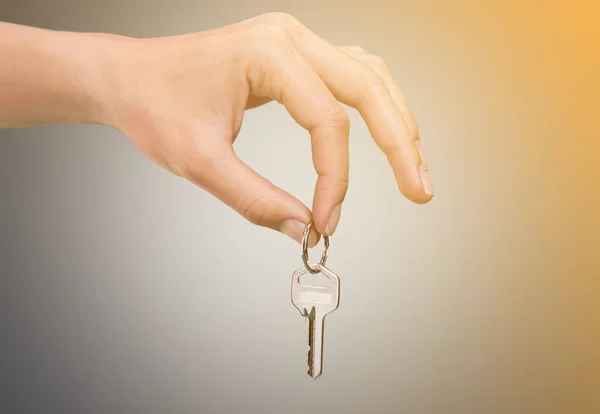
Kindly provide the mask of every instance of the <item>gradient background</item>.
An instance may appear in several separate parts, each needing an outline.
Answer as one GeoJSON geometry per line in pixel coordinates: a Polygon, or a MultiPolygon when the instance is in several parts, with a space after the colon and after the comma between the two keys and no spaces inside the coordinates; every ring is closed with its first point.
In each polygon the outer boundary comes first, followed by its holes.
{"type": "MultiPolygon", "coordinates": [[[[600,414],[600,7],[597,2],[501,1],[279,1],[275,7],[264,1],[182,1],[0,0],[0,20],[65,30],[101,31],[141,37],[160,36],[214,28],[269,11],[287,11],[334,44],[357,44],[384,57],[403,89],[419,123],[437,197],[427,206],[412,205],[397,192],[393,175],[357,113],[352,110],[350,187],[337,233],[331,241],[330,267],[342,277],[341,307],[327,318],[324,376],[314,383],[305,373],[304,321],[288,299],[291,273],[301,265],[300,247],[280,234],[252,226],[208,194],[152,164],[119,132],[96,126],[58,126],[0,131],[0,413],[27,413],[486,413],[600,414]]],[[[275,103],[248,113],[235,149],[247,163],[311,206],[314,183],[307,134],[275,103]]]]}

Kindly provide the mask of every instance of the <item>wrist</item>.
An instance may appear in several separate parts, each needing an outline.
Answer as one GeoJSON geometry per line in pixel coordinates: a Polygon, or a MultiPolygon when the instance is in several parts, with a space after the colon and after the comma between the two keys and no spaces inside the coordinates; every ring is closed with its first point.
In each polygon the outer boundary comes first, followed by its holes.
{"type": "Polygon", "coordinates": [[[128,46],[133,39],[121,36],[104,34],[82,34],[81,45],[86,51],[83,59],[79,62],[82,75],[77,88],[79,95],[77,99],[80,105],[83,123],[100,124],[117,128],[115,108],[122,85],[123,74],[128,46]]]}

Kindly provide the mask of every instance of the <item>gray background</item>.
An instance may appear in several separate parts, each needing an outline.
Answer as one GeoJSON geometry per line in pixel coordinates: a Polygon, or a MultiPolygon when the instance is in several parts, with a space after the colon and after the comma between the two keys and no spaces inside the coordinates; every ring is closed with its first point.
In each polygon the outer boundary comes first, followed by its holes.
{"type": "MultiPolygon", "coordinates": [[[[299,246],[280,234],[250,225],[211,196],[147,161],[121,133],[100,126],[56,126],[0,131],[0,413],[487,413],[600,413],[600,196],[599,59],[597,52],[600,26],[595,2],[570,2],[566,7],[535,1],[517,7],[509,1],[278,2],[276,8],[264,2],[1,0],[0,19],[55,29],[110,32],[143,37],[168,35],[218,27],[268,11],[287,11],[334,44],[357,44],[384,57],[405,92],[419,123],[437,197],[428,205],[414,206],[397,193],[393,175],[357,113],[351,110],[351,185],[337,232],[331,241],[330,267],[342,277],[341,307],[327,319],[324,376],[314,383],[305,373],[304,321],[289,301],[290,275],[301,263],[299,246]]],[[[249,164],[310,206],[315,177],[310,161],[308,136],[274,103],[247,114],[235,151],[249,164]]]]}

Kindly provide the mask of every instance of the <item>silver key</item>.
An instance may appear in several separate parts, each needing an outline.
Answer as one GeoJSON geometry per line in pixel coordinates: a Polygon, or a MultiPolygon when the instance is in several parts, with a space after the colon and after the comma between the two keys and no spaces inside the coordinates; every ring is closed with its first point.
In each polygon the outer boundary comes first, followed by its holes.
{"type": "Polygon", "coordinates": [[[317,265],[320,273],[333,282],[333,286],[321,286],[302,284],[300,281],[301,276],[310,272],[304,267],[296,271],[292,277],[292,302],[295,306],[306,319],[306,333],[308,345],[307,359],[308,369],[308,373],[313,379],[317,379],[322,373],[324,320],[325,316],[337,309],[339,302],[339,294],[340,288],[339,277],[329,269],[323,265],[317,265]]]}

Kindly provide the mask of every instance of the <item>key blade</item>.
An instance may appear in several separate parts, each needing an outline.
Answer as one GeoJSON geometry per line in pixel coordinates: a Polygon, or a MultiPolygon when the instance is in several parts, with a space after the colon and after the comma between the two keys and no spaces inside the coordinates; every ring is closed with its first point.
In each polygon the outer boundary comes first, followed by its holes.
{"type": "Polygon", "coordinates": [[[313,307],[307,317],[309,322],[308,340],[309,344],[308,361],[308,375],[315,379],[319,378],[322,373],[323,349],[324,317],[313,307]]]}
{"type": "Polygon", "coordinates": [[[316,312],[314,306],[309,312],[305,312],[306,317],[306,321],[307,327],[306,325],[307,347],[307,356],[306,360],[308,368],[307,372],[309,376],[313,377],[313,369],[312,371],[313,363],[313,345],[314,335],[313,331],[315,314],[316,312]]]}
{"type": "Polygon", "coordinates": [[[298,269],[292,276],[291,297],[291,301],[305,319],[306,326],[305,327],[307,344],[306,361],[308,368],[307,374],[315,380],[322,375],[323,355],[324,319],[326,315],[336,310],[339,304],[339,296],[340,288],[339,277],[333,272],[321,264],[320,272],[330,281],[328,285],[324,286],[300,283],[300,277],[309,271],[304,268],[298,269]]]}

